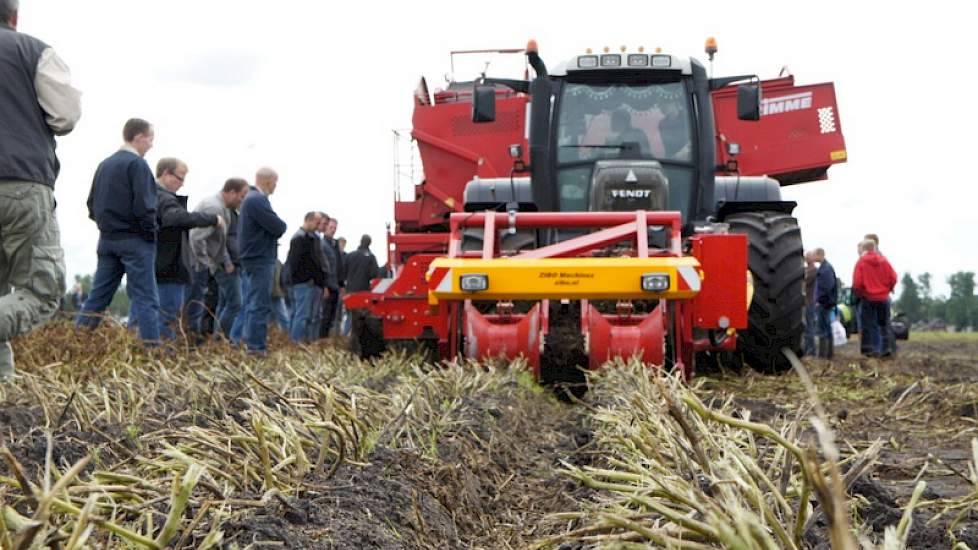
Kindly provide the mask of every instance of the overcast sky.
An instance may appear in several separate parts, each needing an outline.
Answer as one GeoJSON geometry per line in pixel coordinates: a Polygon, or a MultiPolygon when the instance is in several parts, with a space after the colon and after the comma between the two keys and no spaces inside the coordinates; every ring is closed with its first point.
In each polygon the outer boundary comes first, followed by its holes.
{"type": "MultiPolygon", "coordinates": [[[[424,74],[433,89],[443,83],[452,49],[521,47],[535,37],[550,67],[591,47],[643,46],[703,59],[703,39],[715,35],[719,44],[715,75],[753,73],[771,79],[786,65],[800,83],[835,82],[841,124],[850,160],[830,169],[829,180],[785,188],[786,198],[797,201],[806,247],[824,246],[841,277],[850,280],[857,242],[867,231],[880,234],[881,247],[899,273],[932,271],[942,293],[946,276],[957,270],[978,271],[975,169],[965,162],[975,154],[976,110],[972,96],[977,84],[973,68],[973,17],[967,3],[931,2],[900,9],[899,3],[827,2],[602,2],[335,3],[295,1],[157,0],[21,0],[20,30],[46,40],[68,63],[83,95],[84,117],[74,133],[58,141],[62,170],[56,189],[69,274],[94,272],[97,229],[87,217],[85,202],[95,166],[119,147],[122,122],[132,116],[145,118],[156,124],[156,146],[146,157],[152,166],[163,155],[186,159],[191,169],[184,190],[192,206],[234,175],[250,180],[259,165],[273,166],[282,176],[272,204],[294,232],[306,210],[321,209],[340,219],[339,233],[354,243],[363,232],[372,234],[381,254],[385,224],[392,219],[393,169],[391,129],[410,127],[413,89],[424,74]]],[[[481,58],[455,67],[459,80],[468,80],[481,67],[481,58]]],[[[493,76],[520,76],[498,60],[493,76]]]]}

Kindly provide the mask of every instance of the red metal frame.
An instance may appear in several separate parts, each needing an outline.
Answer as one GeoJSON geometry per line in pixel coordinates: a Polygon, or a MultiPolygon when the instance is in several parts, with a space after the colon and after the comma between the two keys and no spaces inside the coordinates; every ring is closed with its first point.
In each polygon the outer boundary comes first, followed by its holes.
{"type": "Polygon", "coordinates": [[[831,82],[809,85],[795,85],[793,75],[761,82],[763,107],[761,121],[743,121],[738,119],[736,104],[737,86],[727,86],[711,93],[717,134],[717,165],[725,165],[732,158],[727,152],[725,143],[739,143],[742,151],[735,157],[741,175],[767,175],[779,180],[785,185],[826,179],[828,167],[847,160],[845,141],[842,133],[834,86],[831,82]]]}

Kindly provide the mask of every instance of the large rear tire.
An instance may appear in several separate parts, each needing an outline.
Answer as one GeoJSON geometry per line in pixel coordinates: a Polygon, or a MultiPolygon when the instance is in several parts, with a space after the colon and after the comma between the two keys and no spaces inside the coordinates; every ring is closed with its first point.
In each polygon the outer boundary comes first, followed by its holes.
{"type": "Polygon", "coordinates": [[[738,350],[747,364],[755,370],[766,373],[779,373],[791,370],[791,364],[781,351],[786,347],[801,356],[804,331],[804,255],[801,232],[796,218],[780,212],[747,212],[729,215],[726,219],[732,233],[747,234],[749,242],[749,269],[753,277],[754,293],[748,316],[749,328],[739,334],[738,350]]]}

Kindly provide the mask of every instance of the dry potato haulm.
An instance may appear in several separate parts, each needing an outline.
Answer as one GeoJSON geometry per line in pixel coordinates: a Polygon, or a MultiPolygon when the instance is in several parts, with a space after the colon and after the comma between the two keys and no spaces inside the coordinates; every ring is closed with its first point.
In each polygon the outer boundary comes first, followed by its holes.
{"type": "Polygon", "coordinates": [[[811,84],[786,72],[772,79],[714,71],[718,42],[708,38],[701,54],[635,46],[551,52],[530,39],[522,48],[453,50],[446,84],[411,83],[411,131],[395,133],[395,173],[410,175],[412,193],[395,194],[385,240],[340,233],[362,227],[358,205],[313,193],[293,165],[251,148],[246,168],[219,155],[201,156],[150,95],[137,97],[102,138],[112,145],[91,158],[85,204],[54,200],[85,123],[112,97],[86,74],[93,61],[60,49],[60,36],[33,36],[23,24],[37,4],[0,0],[0,342],[0,548],[384,548],[841,548],[978,548],[978,413],[974,273],[952,275],[948,299],[933,296],[928,275],[898,277],[897,241],[868,218],[845,250],[804,235],[819,222],[799,217],[786,187],[827,185],[849,159],[834,82],[811,84]],[[65,210],[82,208],[90,220],[92,273],[72,273],[65,265],[65,210]],[[511,75],[495,63],[466,76],[455,61],[508,57],[522,68],[511,75]]]}

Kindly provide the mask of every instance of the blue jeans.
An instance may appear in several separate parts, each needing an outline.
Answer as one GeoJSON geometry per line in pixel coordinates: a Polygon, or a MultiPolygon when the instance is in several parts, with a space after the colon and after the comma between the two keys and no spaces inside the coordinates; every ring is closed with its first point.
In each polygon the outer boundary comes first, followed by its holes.
{"type": "Polygon", "coordinates": [[[275,269],[275,259],[264,261],[252,261],[244,263],[243,267],[248,286],[245,301],[245,313],[246,325],[244,329],[244,338],[249,352],[263,354],[267,349],[267,341],[268,321],[271,311],[271,295],[275,269]]]}
{"type": "Polygon", "coordinates": [[[180,322],[184,300],[184,295],[185,285],[182,283],[161,283],[157,285],[160,304],[160,331],[163,338],[168,339],[174,339],[180,322]]]}
{"type": "Polygon", "coordinates": [[[318,299],[313,300],[311,314],[311,319],[308,328],[308,333],[307,337],[308,341],[315,341],[319,339],[322,324],[324,299],[322,297],[322,288],[320,288],[320,294],[318,299]]]}
{"type": "Polygon", "coordinates": [[[234,319],[230,328],[229,339],[236,345],[246,338],[247,318],[248,312],[245,301],[250,291],[250,283],[247,271],[240,267],[238,270],[239,275],[240,287],[239,291],[242,299],[242,303],[238,314],[234,319]]]}
{"type": "Polygon", "coordinates": [[[290,314],[284,297],[273,297],[271,301],[271,308],[270,323],[273,323],[285,332],[289,332],[290,328],[290,314]]]}
{"type": "Polygon", "coordinates": [[[229,275],[224,269],[220,268],[213,274],[218,286],[218,305],[215,313],[217,324],[221,333],[230,340],[232,329],[242,310],[242,278],[239,268],[229,275]]]}
{"type": "Polygon", "coordinates": [[[210,275],[209,269],[205,267],[192,273],[192,282],[187,293],[186,299],[188,330],[195,334],[200,334],[203,329],[203,320],[206,308],[204,302],[208,282],[210,275]]]}
{"type": "MultiPolygon", "coordinates": [[[[157,287],[159,299],[159,328],[162,339],[172,340],[176,338],[176,331],[179,327],[185,293],[185,285],[181,283],[158,283],[157,287]]],[[[129,314],[130,321],[129,328],[138,330],[139,320],[131,303],[129,314]]]]}
{"type": "Polygon", "coordinates": [[[878,302],[866,300],[862,300],[861,304],[862,327],[860,348],[863,355],[872,356],[878,356],[889,350],[887,346],[883,346],[886,342],[885,334],[890,330],[889,323],[889,310],[887,302],[883,301],[878,302]]]}
{"type": "Polygon", "coordinates": [[[97,249],[98,261],[91,292],[76,319],[76,326],[93,328],[99,324],[102,315],[111,302],[124,274],[127,279],[126,290],[132,305],[131,312],[139,328],[139,336],[144,341],[156,343],[160,340],[159,314],[160,304],[155,275],[155,265],[156,245],[139,237],[116,239],[99,238],[97,249]]]}
{"type": "Polygon", "coordinates": [[[836,306],[834,305],[827,306],[821,305],[816,305],[817,319],[817,323],[819,342],[819,352],[818,354],[820,358],[830,359],[833,357],[834,349],[831,323],[834,318],[836,306]]]}
{"type": "Polygon", "coordinates": [[[805,312],[804,354],[810,356],[815,356],[817,352],[816,337],[818,331],[817,326],[817,305],[806,305],[805,312]]]}
{"type": "Polygon", "coordinates": [[[312,328],[315,324],[314,319],[316,304],[321,302],[323,292],[322,288],[318,287],[311,281],[292,285],[290,291],[293,307],[290,325],[290,336],[293,342],[298,343],[312,341],[312,328]]]}
{"type": "Polygon", "coordinates": [[[322,321],[319,332],[319,336],[323,338],[328,338],[336,322],[339,300],[339,289],[330,289],[330,296],[323,301],[322,321]]]}
{"type": "Polygon", "coordinates": [[[887,325],[885,329],[881,329],[881,336],[882,340],[881,353],[884,356],[896,353],[896,340],[891,321],[892,317],[892,300],[887,298],[886,305],[886,311],[887,325]]]}

